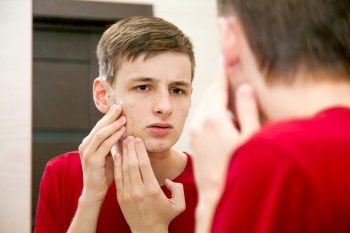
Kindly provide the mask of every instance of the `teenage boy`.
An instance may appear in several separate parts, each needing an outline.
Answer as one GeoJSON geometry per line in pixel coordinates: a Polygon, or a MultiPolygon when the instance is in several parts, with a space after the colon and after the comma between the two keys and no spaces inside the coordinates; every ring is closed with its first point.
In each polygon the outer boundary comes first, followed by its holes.
{"type": "Polygon", "coordinates": [[[218,0],[220,18],[219,21],[224,68],[208,101],[204,110],[200,110],[191,131],[191,143],[194,154],[200,156],[194,160],[195,175],[199,194],[199,201],[197,213],[197,232],[251,232],[306,232],[349,232],[350,225],[350,74],[350,3],[346,0],[243,0],[218,0]],[[235,102],[235,111],[229,107],[231,102],[235,102]],[[268,122],[260,128],[260,119],[268,122]],[[232,124],[232,113],[235,118],[236,124],[232,124]]]}
{"type": "Polygon", "coordinates": [[[116,232],[120,233],[127,232],[194,232],[194,211],[197,201],[197,194],[192,171],[191,159],[188,154],[179,152],[172,148],[180,136],[191,104],[192,83],[195,63],[191,41],[176,26],[159,18],[147,17],[133,17],[119,21],[104,32],[97,48],[100,76],[94,81],[93,88],[94,101],[98,110],[105,114],[79,146],[79,152],[70,152],[57,157],[48,162],[41,182],[39,200],[37,210],[35,232],[116,232]]]}

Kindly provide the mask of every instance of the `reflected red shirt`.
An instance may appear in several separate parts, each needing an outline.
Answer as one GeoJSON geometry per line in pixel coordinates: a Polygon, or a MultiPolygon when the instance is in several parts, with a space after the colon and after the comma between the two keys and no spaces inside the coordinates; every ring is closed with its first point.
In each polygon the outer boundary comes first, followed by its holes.
{"type": "MultiPolygon", "coordinates": [[[[40,191],[36,215],[35,233],[62,233],[67,231],[74,216],[77,208],[78,200],[81,194],[83,186],[82,168],[80,158],[78,152],[69,152],[53,159],[48,162],[43,175],[40,186],[40,191]]],[[[169,227],[169,232],[178,233],[194,233],[194,213],[197,202],[197,192],[194,181],[191,157],[187,153],[188,161],[184,170],[178,177],[173,180],[175,182],[183,183],[186,202],[186,210],[172,221],[169,227]]],[[[109,233],[113,232],[120,233],[131,233],[130,229],[125,220],[116,199],[116,188],[114,182],[109,189],[99,215],[96,233],[109,233]]],[[[165,186],[161,186],[163,191],[169,198],[172,194],[167,190],[165,186]]]]}

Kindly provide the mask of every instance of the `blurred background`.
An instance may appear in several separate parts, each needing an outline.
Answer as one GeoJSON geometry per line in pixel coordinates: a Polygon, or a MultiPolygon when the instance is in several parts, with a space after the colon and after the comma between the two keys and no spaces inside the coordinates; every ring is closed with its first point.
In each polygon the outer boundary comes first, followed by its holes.
{"type": "MultiPolygon", "coordinates": [[[[0,30],[0,66],[0,84],[2,88],[0,100],[0,192],[0,232],[31,232],[33,225],[40,181],[46,163],[51,158],[68,151],[76,150],[81,141],[85,137],[101,116],[95,109],[92,98],[92,81],[99,74],[95,52],[97,43],[102,33],[108,26],[125,17],[140,15],[161,17],[175,24],[190,37],[194,45],[196,61],[192,107],[187,123],[191,121],[192,113],[210,82],[215,76],[219,55],[215,0],[168,1],[164,0],[88,0],[84,1],[64,0],[0,0],[0,19],[2,23],[0,30]]],[[[188,145],[188,132],[186,123],[184,132],[176,147],[182,151],[190,151],[188,145]]]]}

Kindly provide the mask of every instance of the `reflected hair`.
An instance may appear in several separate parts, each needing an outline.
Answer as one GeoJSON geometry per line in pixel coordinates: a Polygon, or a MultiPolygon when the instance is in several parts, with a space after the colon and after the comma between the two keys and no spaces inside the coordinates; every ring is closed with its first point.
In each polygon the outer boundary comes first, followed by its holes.
{"type": "Polygon", "coordinates": [[[195,61],[192,43],[188,37],[178,28],[174,25],[160,18],[138,16],[140,17],[132,17],[121,20],[109,27],[103,34],[97,46],[97,55],[99,67],[99,73],[100,77],[105,78],[109,83],[113,85],[115,80],[116,75],[121,64],[126,61],[133,61],[141,55],[145,55],[144,60],[146,60],[161,53],[170,52],[176,52],[185,54],[189,57],[191,64],[191,70],[192,80],[194,75],[195,61]]]}

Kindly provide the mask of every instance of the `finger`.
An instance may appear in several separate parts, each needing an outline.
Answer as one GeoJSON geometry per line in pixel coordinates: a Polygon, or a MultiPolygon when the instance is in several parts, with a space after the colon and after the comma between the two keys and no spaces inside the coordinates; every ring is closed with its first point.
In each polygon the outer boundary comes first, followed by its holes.
{"type": "MultiPolygon", "coordinates": [[[[95,134],[88,147],[86,150],[90,152],[90,153],[87,154],[94,154],[94,152],[98,150],[101,145],[110,137],[118,131],[120,131],[120,130],[126,122],[126,118],[123,116],[111,124],[101,129],[95,134]]],[[[119,138],[117,139],[121,138],[122,134],[119,136],[119,132],[118,134],[119,138]]],[[[108,152],[109,152],[111,148],[109,148],[108,152]]],[[[125,132],[124,130],[123,134],[125,132]]]]}
{"type": "Polygon", "coordinates": [[[249,137],[259,129],[260,125],[258,108],[255,96],[253,90],[251,86],[247,84],[240,85],[237,90],[236,105],[238,120],[240,125],[242,137],[245,138],[249,137]]]}
{"type": "Polygon", "coordinates": [[[176,183],[168,179],[165,179],[165,184],[167,188],[171,193],[171,197],[169,200],[172,205],[179,211],[184,211],[186,207],[183,185],[180,183],[176,183]]]}
{"type": "Polygon", "coordinates": [[[130,178],[128,168],[128,138],[122,142],[122,170],[121,168],[123,179],[123,186],[125,191],[129,192],[130,190],[130,178]]]}
{"type": "Polygon", "coordinates": [[[117,153],[114,159],[114,175],[117,191],[117,193],[121,193],[124,187],[123,181],[122,166],[122,157],[120,153],[117,153]]]}
{"type": "Polygon", "coordinates": [[[137,154],[135,148],[135,142],[134,137],[129,136],[128,147],[128,170],[129,172],[132,189],[139,189],[142,184],[143,186],[143,184],[140,172],[139,163],[137,156],[137,154]]]}
{"type": "Polygon", "coordinates": [[[100,129],[110,124],[114,121],[119,117],[120,117],[121,113],[122,113],[122,109],[121,105],[113,105],[109,111],[98,121],[93,129],[92,128],[91,134],[93,134],[97,132],[100,129]]]}
{"type": "Polygon", "coordinates": [[[96,124],[87,137],[85,137],[80,147],[79,146],[79,151],[81,152],[85,151],[85,150],[90,143],[94,136],[96,132],[107,125],[111,124],[114,121],[119,117],[122,111],[122,109],[120,105],[113,105],[110,109],[96,124]]]}
{"type": "Polygon", "coordinates": [[[126,129],[123,125],[118,131],[113,134],[107,139],[102,143],[94,155],[96,157],[102,158],[109,154],[110,154],[111,151],[113,146],[118,142],[124,133],[125,133],[126,129]]]}
{"type": "Polygon", "coordinates": [[[223,67],[221,67],[218,72],[217,77],[212,83],[209,87],[205,94],[203,99],[199,105],[194,113],[193,121],[192,119],[191,123],[191,127],[194,128],[200,126],[207,117],[211,117],[224,112],[226,114],[228,106],[228,78],[225,71],[223,67]]]}
{"type": "Polygon", "coordinates": [[[138,158],[139,164],[140,169],[143,181],[144,184],[149,187],[152,186],[156,187],[159,186],[158,182],[154,174],[148,155],[147,151],[143,142],[141,138],[136,138],[135,141],[135,147],[138,158]]]}
{"type": "Polygon", "coordinates": [[[216,78],[211,85],[209,89],[209,96],[208,94],[209,100],[215,101],[215,106],[224,107],[226,107],[228,102],[228,97],[229,79],[224,66],[222,63],[220,63],[218,71],[216,75],[216,78]]]}

